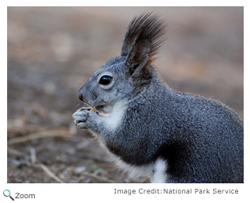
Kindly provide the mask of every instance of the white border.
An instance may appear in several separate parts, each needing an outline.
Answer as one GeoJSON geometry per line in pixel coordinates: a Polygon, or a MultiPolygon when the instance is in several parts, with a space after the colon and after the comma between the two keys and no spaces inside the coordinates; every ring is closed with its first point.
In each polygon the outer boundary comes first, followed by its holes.
{"type": "MultiPolygon", "coordinates": [[[[2,164],[1,166],[0,191],[2,193],[4,189],[10,189],[14,197],[16,191],[25,194],[29,193],[30,194],[35,193],[36,199],[22,200],[19,201],[32,202],[54,202],[67,201],[84,202],[88,201],[95,202],[99,201],[120,202],[135,201],[139,202],[146,201],[146,202],[167,201],[181,202],[186,201],[188,197],[193,202],[210,202],[229,201],[246,202],[246,198],[248,193],[249,183],[249,165],[248,160],[249,156],[249,148],[247,147],[249,142],[249,129],[248,125],[249,119],[248,115],[249,111],[248,107],[249,101],[247,90],[249,73],[249,68],[244,68],[244,85],[245,89],[244,100],[245,152],[245,184],[13,184],[11,183],[7,184],[7,141],[6,137],[7,121],[7,67],[7,54],[6,49],[7,29],[7,6],[93,6],[120,6],[118,2],[108,1],[91,2],[83,1],[38,1],[29,1],[25,0],[21,1],[13,0],[1,6],[1,24],[4,29],[2,29],[1,41],[2,49],[1,55],[2,60],[1,77],[1,92],[4,96],[2,102],[3,110],[1,114],[1,134],[0,138],[1,148],[0,147],[2,164]],[[139,188],[150,189],[158,188],[159,189],[180,189],[191,188],[210,189],[214,188],[227,189],[234,188],[240,191],[240,195],[165,195],[161,194],[157,195],[114,195],[114,188],[119,189],[134,189],[138,191],[139,188]]],[[[162,5],[162,1],[158,1],[148,2],[144,1],[137,4],[132,1],[125,1],[121,6],[187,6],[186,2],[167,1],[167,5],[162,5]]],[[[247,1],[227,2],[227,6],[244,6],[244,13],[245,17],[244,28],[244,36],[250,36],[248,19],[249,15],[249,7],[245,6],[247,1]]],[[[209,4],[204,2],[199,1],[199,6],[225,6],[225,1],[209,1],[209,4]]],[[[247,50],[249,43],[248,37],[244,37],[244,55],[246,56],[247,50]]],[[[10,202],[11,200],[0,194],[0,202],[10,202]]],[[[249,60],[247,57],[244,57],[244,67],[245,67],[250,67],[249,60]]],[[[197,1],[188,1],[188,6],[193,6],[197,5],[197,1]]]]}

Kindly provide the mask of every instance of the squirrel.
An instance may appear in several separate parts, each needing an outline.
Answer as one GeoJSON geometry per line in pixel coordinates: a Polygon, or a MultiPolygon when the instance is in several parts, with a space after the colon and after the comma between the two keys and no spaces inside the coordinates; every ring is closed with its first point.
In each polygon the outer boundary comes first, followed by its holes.
{"type": "Polygon", "coordinates": [[[146,13],[134,18],[127,28],[121,51],[121,56],[111,59],[97,71],[93,75],[83,87],[78,91],[78,98],[91,107],[82,107],[73,114],[74,123],[81,129],[88,129],[96,137],[100,144],[110,155],[115,164],[127,173],[129,177],[148,176],[153,183],[243,183],[243,122],[235,112],[224,104],[216,100],[173,90],[164,82],[152,64],[159,49],[164,40],[163,38],[166,28],[163,20],[151,13],[146,13]]]}

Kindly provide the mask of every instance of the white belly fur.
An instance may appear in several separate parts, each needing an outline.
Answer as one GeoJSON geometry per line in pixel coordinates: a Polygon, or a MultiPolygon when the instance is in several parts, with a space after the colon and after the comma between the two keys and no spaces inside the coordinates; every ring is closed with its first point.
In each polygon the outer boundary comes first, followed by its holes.
{"type": "Polygon", "coordinates": [[[167,180],[167,172],[166,174],[167,168],[167,162],[161,159],[157,159],[154,166],[154,173],[152,178],[152,182],[155,183],[165,183],[167,180]]]}
{"type": "MultiPolygon", "coordinates": [[[[127,173],[130,179],[141,177],[148,177],[150,178],[152,183],[162,183],[166,182],[167,174],[166,175],[167,166],[167,162],[160,158],[150,164],[145,165],[141,166],[136,166],[128,164],[123,161],[117,156],[109,151],[104,144],[105,142],[101,136],[93,132],[92,133],[94,136],[98,138],[101,147],[108,153],[110,157],[112,162],[114,162],[117,167],[127,173]]],[[[116,129],[120,124],[122,120],[127,107],[127,106],[121,103],[120,104],[116,104],[113,108],[111,113],[102,115],[103,119],[101,120],[104,122],[108,129],[115,131],[116,129]]]]}
{"type": "Polygon", "coordinates": [[[114,131],[120,125],[124,115],[127,108],[127,106],[122,103],[117,103],[119,104],[114,105],[112,110],[111,113],[107,114],[101,114],[103,118],[102,120],[105,124],[107,129],[114,131]]]}
{"type": "Polygon", "coordinates": [[[167,162],[164,160],[159,158],[154,162],[150,164],[140,166],[136,166],[128,164],[123,161],[118,157],[116,155],[112,154],[109,152],[111,159],[111,161],[113,161],[117,167],[127,173],[129,178],[133,179],[136,178],[136,179],[140,177],[146,177],[150,178],[151,182],[154,183],[166,183],[167,179],[167,172],[166,174],[167,168],[167,162]]]}

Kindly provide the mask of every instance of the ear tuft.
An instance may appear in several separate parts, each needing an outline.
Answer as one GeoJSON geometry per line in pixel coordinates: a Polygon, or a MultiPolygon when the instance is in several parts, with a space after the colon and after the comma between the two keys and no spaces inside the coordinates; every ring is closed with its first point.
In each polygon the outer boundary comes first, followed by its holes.
{"type": "Polygon", "coordinates": [[[163,41],[162,36],[164,35],[166,26],[163,21],[158,19],[157,17],[152,15],[152,13],[147,13],[134,18],[128,27],[124,40],[121,53],[121,56],[127,56],[126,65],[133,70],[137,69],[139,67],[141,68],[147,66],[152,63],[155,58],[153,57],[156,55],[159,48],[163,41]]]}

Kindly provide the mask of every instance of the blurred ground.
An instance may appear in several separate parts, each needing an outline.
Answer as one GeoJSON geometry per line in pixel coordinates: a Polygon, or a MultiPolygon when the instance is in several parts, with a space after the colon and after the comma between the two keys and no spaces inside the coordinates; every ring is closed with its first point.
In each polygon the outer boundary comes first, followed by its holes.
{"type": "Polygon", "coordinates": [[[160,50],[159,57],[154,64],[168,85],[176,90],[188,92],[205,96],[219,100],[231,107],[243,118],[243,9],[230,7],[224,8],[183,8],[159,8],[122,8],[74,7],[70,8],[28,7],[8,7],[8,139],[8,183],[15,183],[36,182],[34,183],[65,182],[75,183],[82,182],[131,182],[136,181],[143,182],[148,180],[129,180],[110,163],[106,155],[100,150],[98,145],[87,131],[77,130],[73,124],[71,115],[82,105],[76,96],[77,92],[90,76],[108,60],[119,55],[126,28],[133,17],[144,12],[153,11],[165,19],[168,24],[168,39],[160,50]]]}

